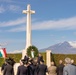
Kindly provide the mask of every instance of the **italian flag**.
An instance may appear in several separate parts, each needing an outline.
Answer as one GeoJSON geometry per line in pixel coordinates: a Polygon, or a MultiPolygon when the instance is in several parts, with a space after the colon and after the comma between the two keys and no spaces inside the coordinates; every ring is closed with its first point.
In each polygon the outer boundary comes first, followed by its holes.
{"type": "Polygon", "coordinates": [[[6,48],[0,48],[0,57],[6,58],[5,57],[7,56],[6,52],[6,48]]]}

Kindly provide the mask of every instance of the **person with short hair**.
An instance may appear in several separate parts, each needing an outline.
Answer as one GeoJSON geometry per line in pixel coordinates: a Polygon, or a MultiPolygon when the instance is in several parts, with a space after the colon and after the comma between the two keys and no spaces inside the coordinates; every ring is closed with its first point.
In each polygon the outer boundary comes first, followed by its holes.
{"type": "Polygon", "coordinates": [[[38,57],[38,64],[40,64],[40,61],[43,61],[43,57],[39,52],[38,57]]]}
{"type": "Polygon", "coordinates": [[[72,65],[76,66],[74,63],[74,60],[72,58],[71,63],[72,65]]]}
{"type": "Polygon", "coordinates": [[[46,75],[47,70],[47,66],[45,65],[43,60],[39,62],[41,63],[38,65],[38,70],[37,68],[38,75],[46,75]]]}
{"type": "Polygon", "coordinates": [[[63,70],[63,75],[76,75],[76,66],[72,65],[71,64],[71,59],[69,58],[65,58],[65,61],[66,65],[63,70]]]}
{"type": "Polygon", "coordinates": [[[28,62],[24,60],[22,60],[23,63],[24,64],[19,66],[17,71],[17,75],[28,75],[28,70],[27,65],[28,67],[28,62]]]}
{"type": "Polygon", "coordinates": [[[6,64],[7,64],[4,68],[3,75],[14,75],[13,66],[10,64],[12,64],[10,60],[8,59],[6,59],[6,64]]]}
{"type": "Polygon", "coordinates": [[[48,75],[57,75],[56,71],[57,69],[57,67],[55,66],[53,61],[52,60],[50,67],[48,67],[48,75]]]}
{"type": "Polygon", "coordinates": [[[24,60],[28,62],[29,60],[29,58],[27,54],[24,56],[24,60]]]}
{"type": "Polygon", "coordinates": [[[62,60],[59,60],[59,65],[57,67],[57,75],[63,75],[63,71],[64,65],[62,60]]]}

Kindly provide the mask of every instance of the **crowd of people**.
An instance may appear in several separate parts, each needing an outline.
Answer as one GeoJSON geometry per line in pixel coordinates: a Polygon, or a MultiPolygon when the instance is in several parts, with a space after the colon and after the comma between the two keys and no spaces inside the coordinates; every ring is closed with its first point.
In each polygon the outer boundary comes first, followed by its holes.
{"type": "MultiPolygon", "coordinates": [[[[27,55],[24,57],[25,58],[20,60],[20,64],[17,69],[17,74],[15,75],[48,75],[46,74],[51,75],[76,75],[76,65],[74,64],[74,60],[72,60],[69,58],[65,58],[65,63],[64,65],[62,60],[59,60],[59,65],[57,66],[55,66],[55,62],[54,64],[53,60],[48,68],[47,65],[44,64],[43,56],[39,53],[38,57],[36,59],[32,58],[29,58],[27,55]]],[[[13,59],[9,58],[7,59],[6,59],[4,64],[2,66],[1,70],[3,73],[3,75],[14,75],[13,64],[14,66],[15,62],[13,59]]]]}

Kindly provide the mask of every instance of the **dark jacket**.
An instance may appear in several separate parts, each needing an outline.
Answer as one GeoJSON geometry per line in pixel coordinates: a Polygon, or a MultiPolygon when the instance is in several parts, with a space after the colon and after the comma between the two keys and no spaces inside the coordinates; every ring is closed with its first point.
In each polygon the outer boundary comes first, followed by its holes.
{"type": "Polygon", "coordinates": [[[3,75],[14,75],[13,67],[12,66],[8,64],[8,65],[5,66],[4,70],[3,75]]]}
{"type": "Polygon", "coordinates": [[[17,75],[28,75],[28,68],[23,65],[22,65],[18,67],[17,75]]]}
{"type": "Polygon", "coordinates": [[[47,66],[43,64],[40,64],[38,67],[38,75],[46,75],[47,70],[47,66]]]}
{"type": "Polygon", "coordinates": [[[38,56],[38,64],[40,64],[40,61],[43,61],[43,56],[38,56]]]}
{"type": "Polygon", "coordinates": [[[33,65],[31,63],[28,67],[28,75],[33,75],[33,65]]]}
{"type": "Polygon", "coordinates": [[[61,64],[57,67],[57,75],[63,75],[63,70],[64,66],[65,65],[61,64]]]}
{"type": "Polygon", "coordinates": [[[28,75],[37,75],[37,74],[38,70],[37,72],[38,66],[36,65],[30,64],[28,67],[28,75]]]}
{"type": "Polygon", "coordinates": [[[34,65],[34,75],[38,75],[38,65],[34,65]]]}
{"type": "Polygon", "coordinates": [[[4,71],[4,67],[8,64],[3,63],[1,69],[1,71],[4,71]]]}

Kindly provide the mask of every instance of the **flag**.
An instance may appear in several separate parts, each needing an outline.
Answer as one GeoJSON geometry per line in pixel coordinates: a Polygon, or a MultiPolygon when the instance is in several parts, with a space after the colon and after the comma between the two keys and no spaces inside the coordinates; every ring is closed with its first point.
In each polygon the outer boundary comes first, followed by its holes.
{"type": "Polygon", "coordinates": [[[0,48],[0,57],[6,58],[5,57],[7,56],[6,52],[6,48],[0,48]]]}

